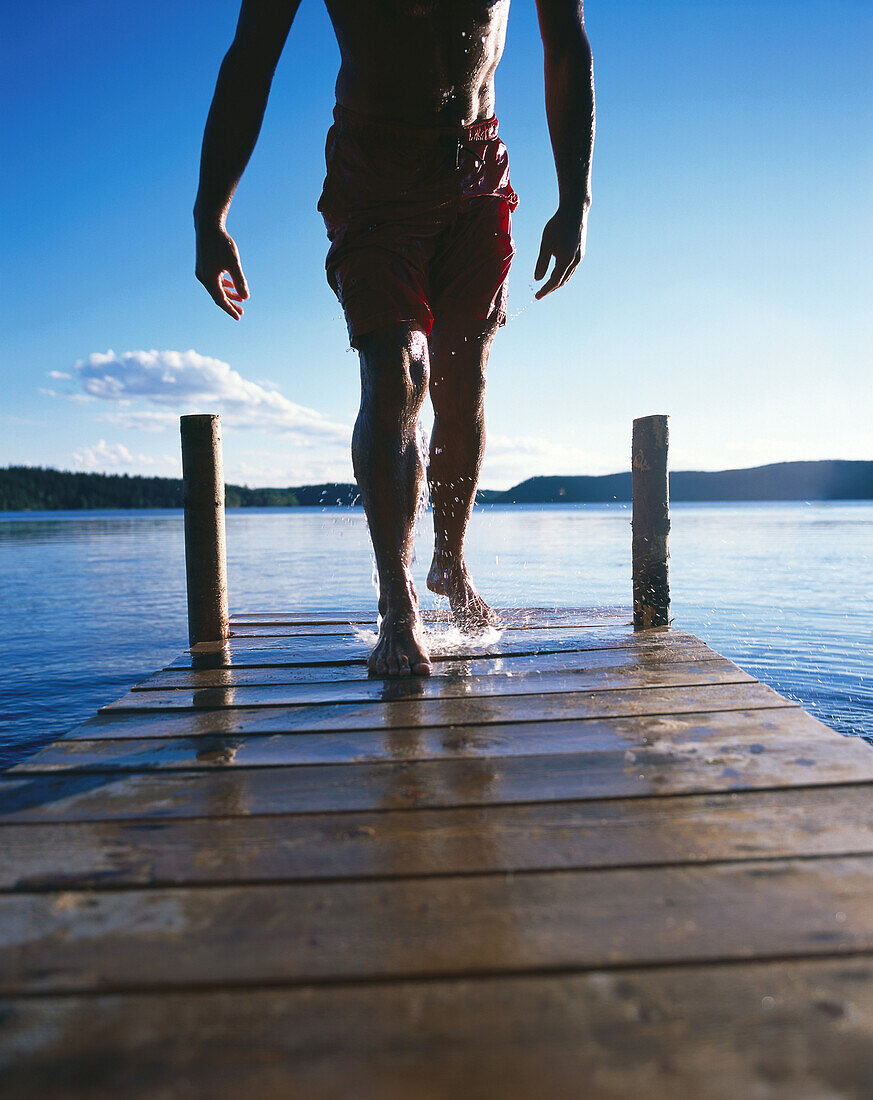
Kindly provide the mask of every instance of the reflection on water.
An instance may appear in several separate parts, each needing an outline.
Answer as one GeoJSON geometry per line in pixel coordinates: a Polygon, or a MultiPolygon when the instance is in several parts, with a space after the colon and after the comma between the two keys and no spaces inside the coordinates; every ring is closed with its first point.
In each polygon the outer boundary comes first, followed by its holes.
{"type": "MultiPolygon", "coordinates": [[[[176,511],[0,514],[0,601],[4,646],[4,674],[0,685],[0,763],[9,764],[70,729],[181,652],[186,646],[182,513],[176,511]]],[[[671,542],[674,621],[844,732],[873,736],[870,640],[873,635],[873,503],[840,504],[674,505],[671,542]]],[[[476,510],[467,557],[482,592],[498,606],[627,605],[630,595],[630,507],[628,506],[499,506],[476,510]]],[[[363,514],[359,509],[231,510],[227,522],[231,603],[233,609],[307,611],[334,608],[375,615],[371,557],[363,514]]],[[[417,537],[416,578],[425,609],[444,605],[423,587],[429,559],[430,521],[426,516],[417,537]]],[[[428,628],[430,644],[444,652],[459,644],[455,631],[436,623],[428,628]]]]}

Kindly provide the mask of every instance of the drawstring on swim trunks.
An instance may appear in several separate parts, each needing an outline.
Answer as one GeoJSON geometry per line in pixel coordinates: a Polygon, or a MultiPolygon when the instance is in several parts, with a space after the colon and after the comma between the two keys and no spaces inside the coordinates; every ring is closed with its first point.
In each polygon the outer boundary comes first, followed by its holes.
{"type": "Polygon", "coordinates": [[[455,170],[460,170],[462,144],[461,139],[456,134],[448,133],[439,135],[439,143],[444,146],[454,153],[454,166],[455,170]]]}

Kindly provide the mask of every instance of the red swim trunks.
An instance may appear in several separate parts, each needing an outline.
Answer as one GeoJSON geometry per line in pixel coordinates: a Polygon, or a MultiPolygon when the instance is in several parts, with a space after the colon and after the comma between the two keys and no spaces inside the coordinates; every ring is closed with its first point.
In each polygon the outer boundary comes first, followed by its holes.
{"type": "Polygon", "coordinates": [[[506,317],[506,281],[514,251],[510,218],[519,201],[510,184],[507,149],[499,137],[496,117],[456,128],[420,127],[370,118],[337,106],[326,144],[327,173],[319,205],[331,243],[326,260],[327,278],[345,311],[352,347],[361,335],[397,321],[413,322],[428,336],[437,315],[444,311],[478,322],[504,324],[506,317]]]}

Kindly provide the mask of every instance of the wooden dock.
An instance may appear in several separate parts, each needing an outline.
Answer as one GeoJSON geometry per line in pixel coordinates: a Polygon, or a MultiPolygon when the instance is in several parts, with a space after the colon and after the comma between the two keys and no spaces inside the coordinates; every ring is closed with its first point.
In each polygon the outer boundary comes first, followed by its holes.
{"type": "Polygon", "coordinates": [[[432,679],[368,680],[364,625],[341,613],[237,615],[227,647],[205,643],[0,779],[0,1093],[17,1097],[686,1097],[868,1097],[873,1094],[873,753],[865,743],[841,737],[680,629],[633,632],[627,611],[505,611],[501,630],[438,658],[432,679]]]}

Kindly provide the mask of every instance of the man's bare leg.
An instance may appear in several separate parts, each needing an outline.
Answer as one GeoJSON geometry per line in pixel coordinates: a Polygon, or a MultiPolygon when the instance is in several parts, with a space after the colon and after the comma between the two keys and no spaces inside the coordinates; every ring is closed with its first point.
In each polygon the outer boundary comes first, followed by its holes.
{"type": "Polygon", "coordinates": [[[353,465],[371,533],[379,580],[379,609],[382,617],[379,639],[367,662],[370,671],[380,675],[428,675],[432,668],[422,638],[417,596],[410,571],[416,513],[424,476],[416,435],[418,417],[428,384],[428,346],[424,333],[406,324],[396,324],[367,334],[359,339],[362,387],[361,407],[354,430],[352,448],[353,465]]]}
{"type": "Polygon", "coordinates": [[[497,326],[491,326],[483,333],[467,325],[463,328],[438,320],[430,336],[430,391],[435,417],[430,449],[428,476],[434,517],[435,543],[434,555],[427,581],[430,590],[448,597],[455,619],[463,628],[481,628],[496,621],[496,616],[475,588],[464,559],[464,539],[474,503],[485,442],[484,404],[487,359],[497,326]]]}

